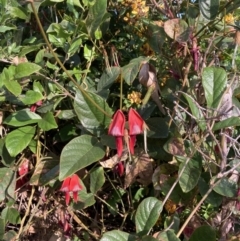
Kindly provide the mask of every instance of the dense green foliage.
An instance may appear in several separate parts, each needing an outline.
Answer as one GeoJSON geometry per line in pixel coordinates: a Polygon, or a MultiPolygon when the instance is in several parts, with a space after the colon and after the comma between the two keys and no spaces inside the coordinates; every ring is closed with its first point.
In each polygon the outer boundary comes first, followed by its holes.
{"type": "Polygon", "coordinates": [[[240,161],[239,145],[240,125],[239,81],[240,59],[239,51],[240,39],[240,0],[234,0],[159,0],[52,0],[28,1],[0,0],[0,131],[0,199],[1,205],[0,228],[0,240],[51,240],[57,231],[67,240],[133,241],[222,240],[234,240],[239,233],[240,195],[239,183],[240,161]]]}

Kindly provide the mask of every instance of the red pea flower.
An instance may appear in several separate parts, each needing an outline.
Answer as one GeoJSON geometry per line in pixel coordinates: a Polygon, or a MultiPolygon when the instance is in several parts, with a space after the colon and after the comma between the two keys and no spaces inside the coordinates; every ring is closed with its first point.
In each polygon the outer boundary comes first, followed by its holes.
{"type": "Polygon", "coordinates": [[[28,182],[28,179],[27,174],[29,170],[29,160],[27,159],[25,159],[20,165],[18,169],[18,178],[16,184],[16,189],[19,189],[20,188],[28,182]]]}
{"type": "Polygon", "coordinates": [[[68,205],[70,201],[70,193],[72,193],[74,202],[77,202],[78,200],[78,192],[82,190],[82,186],[81,186],[79,177],[75,174],[74,174],[70,177],[65,178],[60,189],[60,191],[65,192],[65,195],[66,205],[68,205]]]}
{"type": "Polygon", "coordinates": [[[109,127],[108,134],[114,136],[115,136],[116,145],[117,149],[117,151],[119,158],[122,154],[123,148],[123,139],[124,133],[125,121],[125,117],[122,111],[120,110],[119,110],[114,114],[113,119],[109,127]]]}
{"type": "Polygon", "coordinates": [[[124,172],[124,165],[122,161],[121,161],[117,163],[114,169],[115,171],[120,177],[123,176],[124,172]]]}
{"type": "Polygon", "coordinates": [[[35,112],[38,106],[39,108],[42,104],[42,100],[40,100],[35,103],[36,104],[31,105],[30,110],[31,112],[35,112]]]}
{"type": "Polygon", "coordinates": [[[129,111],[128,118],[129,128],[129,132],[130,138],[129,143],[130,153],[133,154],[134,154],[134,148],[136,140],[136,135],[143,133],[143,132],[145,128],[145,123],[141,116],[139,115],[137,111],[131,108],[129,111]]]}

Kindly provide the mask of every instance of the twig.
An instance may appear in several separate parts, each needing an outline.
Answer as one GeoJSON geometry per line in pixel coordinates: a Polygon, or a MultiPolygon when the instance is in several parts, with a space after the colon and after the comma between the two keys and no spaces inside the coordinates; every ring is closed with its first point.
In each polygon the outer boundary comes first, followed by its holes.
{"type": "Polygon", "coordinates": [[[209,189],[199,202],[197,205],[188,217],[177,234],[177,237],[179,237],[189,222],[205,200],[212,191],[215,186],[218,185],[221,180],[222,177],[225,177],[230,174],[229,173],[233,172],[236,168],[240,166],[240,163],[237,164],[237,165],[232,168],[228,171],[227,171],[224,173],[219,177],[220,179],[218,180],[214,183],[213,183],[209,189]]]}
{"type": "Polygon", "coordinates": [[[22,219],[20,227],[18,233],[16,237],[16,240],[19,240],[20,237],[23,233],[23,229],[25,221],[30,212],[30,209],[32,202],[35,191],[35,187],[33,186],[32,185],[31,195],[29,199],[28,204],[24,217],[22,219]]]}
{"type": "Polygon", "coordinates": [[[95,234],[90,230],[88,228],[78,217],[73,211],[71,207],[69,206],[68,205],[67,210],[69,213],[73,218],[79,225],[80,226],[85,230],[87,231],[89,235],[93,237],[95,240],[99,240],[99,235],[95,234]]]}

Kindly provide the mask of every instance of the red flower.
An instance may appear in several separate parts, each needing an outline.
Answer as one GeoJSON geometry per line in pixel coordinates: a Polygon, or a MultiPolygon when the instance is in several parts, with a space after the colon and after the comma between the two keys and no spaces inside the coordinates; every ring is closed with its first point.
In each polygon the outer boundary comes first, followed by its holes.
{"type": "Polygon", "coordinates": [[[79,177],[75,174],[74,174],[70,177],[68,177],[64,180],[60,189],[60,191],[65,192],[65,196],[66,204],[68,205],[70,201],[70,193],[73,193],[73,198],[75,203],[76,202],[78,201],[78,192],[82,190],[82,187],[80,183],[79,177]]]}
{"type": "Polygon", "coordinates": [[[16,189],[18,189],[25,185],[28,181],[28,177],[27,176],[29,169],[29,160],[27,159],[25,159],[21,164],[18,169],[18,176],[16,184],[16,189]]]}
{"type": "Polygon", "coordinates": [[[136,140],[136,135],[141,133],[144,131],[145,127],[145,123],[141,116],[139,115],[137,111],[131,108],[129,111],[128,118],[129,128],[129,132],[130,138],[129,143],[130,153],[133,154],[134,154],[134,148],[136,140]]]}
{"type": "Polygon", "coordinates": [[[35,103],[36,104],[31,105],[30,110],[31,112],[35,112],[38,106],[39,108],[42,104],[42,100],[40,100],[35,103]]]}
{"type": "Polygon", "coordinates": [[[108,132],[109,135],[115,136],[117,151],[119,158],[122,154],[123,148],[123,139],[124,133],[125,121],[125,117],[122,111],[120,110],[118,110],[115,114],[113,118],[113,120],[111,124],[110,125],[108,132]]]}
{"type": "Polygon", "coordinates": [[[124,165],[122,161],[121,161],[117,163],[114,169],[117,174],[121,177],[124,173],[124,165]]]}

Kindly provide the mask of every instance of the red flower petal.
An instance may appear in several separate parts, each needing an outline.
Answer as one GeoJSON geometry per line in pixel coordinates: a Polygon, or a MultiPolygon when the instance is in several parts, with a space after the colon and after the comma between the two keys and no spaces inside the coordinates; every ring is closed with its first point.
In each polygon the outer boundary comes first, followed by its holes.
{"type": "Polygon", "coordinates": [[[129,111],[128,117],[129,127],[129,133],[130,137],[132,135],[136,135],[142,133],[144,129],[144,121],[140,115],[135,110],[131,108],[129,111]]]}
{"type": "Polygon", "coordinates": [[[66,205],[68,205],[70,201],[70,193],[69,192],[65,192],[65,195],[66,205]]]}
{"type": "Polygon", "coordinates": [[[70,192],[70,188],[69,190],[71,178],[69,177],[68,177],[65,179],[64,180],[60,189],[60,191],[65,192],[70,192]]]}
{"type": "Polygon", "coordinates": [[[30,110],[31,112],[35,112],[37,108],[37,107],[34,103],[32,106],[31,104],[30,110]]]}
{"type": "Polygon", "coordinates": [[[115,172],[117,172],[120,177],[124,174],[124,167],[123,162],[120,162],[116,164],[115,168],[115,172]]]}
{"type": "Polygon", "coordinates": [[[82,186],[80,185],[80,181],[78,175],[74,174],[73,174],[70,180],[69,189],[70,192],[77,192],[81,190],[82,190],[82,186]]]}
{"type": "Polygon", "coordinates": [[[113,118],[113,120],[110,125],[109,127],[108,134],[114,136],[123,136],[124,134],[125,118],[125,117],[122,111],[120,110],[118,110],[115,114],[113,118]]]}
{"type": "Polygon", "coordinates": [[[76,191],[77,192],[73,192],[73,198],[74,202],[77,202],[78,200],[78,192],[76,191]]]}
{"type": "Polygon", "coordinates": [[[123,139],[120,135],[120,137],[117,137],[119,136],[115,137],[117,151],[119,158],[122,154],[123,148],[123,139]]]}
{"type": "Polygon", "coordinates": [[[133,156],[134,152],[134,148],[136,141],[136,135],[131,135],[133,136],[130,136],[129,142],[129,146],[130,152],[133,156]]]}

